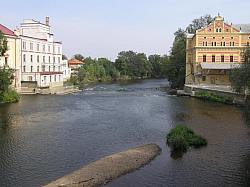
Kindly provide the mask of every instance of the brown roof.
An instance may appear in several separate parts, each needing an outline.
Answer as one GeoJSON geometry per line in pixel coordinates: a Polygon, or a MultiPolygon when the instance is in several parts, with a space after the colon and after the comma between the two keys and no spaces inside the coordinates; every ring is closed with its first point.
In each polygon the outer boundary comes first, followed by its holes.
{"type": "Polygon", "coordinates": [[[86,63],[83,62],[78,60],[73,58],[74,59],[70,59],[68,62],[69,65],[82,65],[86,63]]]}

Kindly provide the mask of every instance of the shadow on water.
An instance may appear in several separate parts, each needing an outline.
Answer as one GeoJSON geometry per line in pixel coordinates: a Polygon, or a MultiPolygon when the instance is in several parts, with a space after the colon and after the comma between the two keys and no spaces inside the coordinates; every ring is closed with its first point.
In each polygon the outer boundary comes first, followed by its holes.
{"type": "Polygon", "coordinates": [[[243,116],[246,124],[250,127],[250,97],[249,95],[246,99],[246,105],[243,110],[243,116]]]}

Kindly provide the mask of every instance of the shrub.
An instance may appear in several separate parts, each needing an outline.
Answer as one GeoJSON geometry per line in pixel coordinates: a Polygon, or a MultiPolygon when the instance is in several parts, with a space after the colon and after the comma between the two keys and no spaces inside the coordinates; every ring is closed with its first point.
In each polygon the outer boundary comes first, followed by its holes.
{"type": "Polygon", "coordinates": [[[6,91],[1,93],[0,96],[0,102],[7,103],[15,103],[19,101],[20,100],[20,96],[19,95],[15,90],[10,89],[6,91]]]}
{"type": "Polygon", "coordinates": [[[200,92],[196,92],[195,96],[198,98],[199,98],[210,101],[218,102],[222,103],[231,104],[233,103],[233,99],[232,97],[219,95],[209,92],[202,91],[200,92]]]}
{"type": "Polygon", "coordinates": [[[205,146],[207,145],[207,141],[203,138],[201,136],[197,135],[190,129],[184,126],[178,125],[178,126],[171,130],[169,134],[167,136],[167,143],[171,148],[174,151],[186,151],[189,146],[192,146],[196,148],[200,147],[205,146]]]}

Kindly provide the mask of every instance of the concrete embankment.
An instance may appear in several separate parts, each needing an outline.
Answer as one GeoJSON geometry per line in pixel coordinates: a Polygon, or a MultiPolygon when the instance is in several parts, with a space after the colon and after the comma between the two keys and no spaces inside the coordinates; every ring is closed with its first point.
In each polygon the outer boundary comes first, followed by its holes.
{"type": "Polygon", "coordinates": [[[151,161],[158,155],[161,153],[161,149],[158,145],[154,144],[149,144],[144,146],[143,146],[127,150],[129,151],[122,152],[105,157],[86,166],[81,169],[59,179],[45,186],[46,187],[83,187],[87,186],[93,187],[102,185],[107,183],[123,175],[133,171],[147,164],[151,161]]]}

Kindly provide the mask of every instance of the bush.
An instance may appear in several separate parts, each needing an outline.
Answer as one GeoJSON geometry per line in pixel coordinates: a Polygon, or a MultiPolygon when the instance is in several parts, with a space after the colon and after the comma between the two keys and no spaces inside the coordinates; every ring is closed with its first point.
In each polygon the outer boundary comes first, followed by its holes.
{"type": "Polygon", "coordinates": [[[20,96],[19,95],[15,90],[10,89],[0,94],[0,102],[7,103],[15,103],[19,101],[20,100],[20,96]]]}
{"type": "Polygon", "coordinates": [[[198,92],[194,95],[198,98],[199,98],[210,101],[223,103],[228,104],[232,104],[233,102],[233,98],[228,96],[224,96],[218,95],[210,92],[206,92],[202,91],[204,92],[198,92]]]}
{"type": "Polygon", "coordinates": [[[196,148],[200,147],[205,146],[207,145],[207,141],[203,138],[202,137],[197,135],[190,129],[184,126],[179,125],[170,131],[170,132],[167,136],[167,143],[171,148],[174,151],[186,151],[190,145],[196,148]]]}

